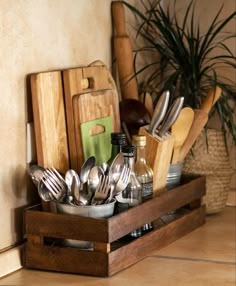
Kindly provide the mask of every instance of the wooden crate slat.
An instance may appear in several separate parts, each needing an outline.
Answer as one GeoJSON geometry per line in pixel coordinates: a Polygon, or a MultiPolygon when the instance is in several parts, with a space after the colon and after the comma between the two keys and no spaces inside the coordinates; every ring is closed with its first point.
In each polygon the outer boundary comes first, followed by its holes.
{"type": "Polygon", "coordinates": [[[93,251],[89,250],[80,250],[76,248],[57,247],[53,247],[44,245],[40,245],[27,244],[25,254],[25,261],[24,263],[25,267],[32,268],[62,272],[73,273],[78,273],[87,275],[100,276],[108,276],[108,257],[106,253],[93,251]]]}
{"type": "Polygon", "coordinates": [[[171,243],[179,238],[184,235],[192,231],[203,224],[204,224],[205,220],[205,206],[203,206],[199,209],[195,210],[188,214],[172,222],[165,226],[160,229],[155,230],[144,236],[114,251],[109,254],[109,275],[112,275],[117,272],[133,264],[142,259],[152,252],[161,248],[171,243]]]}
{"type": "Polygon", "coordinates": [[[107,242],[108,240],[107,226],[108,222],[106,219],[97,219],[93,218],[70,215],[58,214],[46,212],[26,210],[25,221],[26,233],[31,234],[37,234],[44,237],[66,238],[89,241],[93,240],[99,242],[107,242]]]}
{"type": "Polygon", "coordinates": [[[203,185],[205,181],[205,177],[199,177],[171,191],[165,193],[159,197],[157,197],[125,212],[107,219],[99,219],[69,215],[58,214],[38,211],[26,211],[26,232],[30,234],[39,234],[46,237],[67,238],[81,240],[94,241],[107,243],[117,240],[131,231],[144,224],[157,219],[164,214],[182,206],[199,198],[205,194],[205,189],[203,185]]]}
{"type": "Polygon", "coordinates": [[[199,177],[185,184],[170,191],[164,193],[158,197],[156,197],[138,206],[120,214],[112,217],[108,220],[109,226],[109,242],[114,241],[122,237],[131,231],[143,225],[144,224],[154,220],[169,212],[181,207],[202,197],[205,193],[205,177],[199,177]]]}

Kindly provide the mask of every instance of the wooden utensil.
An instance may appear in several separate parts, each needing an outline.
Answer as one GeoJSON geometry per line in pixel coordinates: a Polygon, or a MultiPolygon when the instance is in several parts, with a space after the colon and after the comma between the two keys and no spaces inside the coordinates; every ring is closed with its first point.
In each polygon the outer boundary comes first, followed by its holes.
{"type": "Polygon", "coordinates": [[[212,107],[217,101],[221,95],[221,88],[217,86],[210,89],[207,96],[200,109],[200,110],[195,109],[194,112],[194,119],[191,127],[187,137],[182,147],[181,148],[178,159],[179,162],[183,161],[186,156],[204,127],[208,120],[208,114],[210,111],[212,107]]]}
{"type": "Polygon", "coordinates": [[[130,134],[138,134],[139,128],[150,123],[150,116],[148,111],[144,105],[138,100],[132,99],[128,98],[130,99],[125,99],[121,101],[119,105],[120,107],[120,114],[121,122],[125,123],[128,129],[130,134]]]}
{"type": "Polygon", "coordinates": [[[39,165],[45,167],[49,167],[53,166],[61,172],[66,172],[69,167],[69,159],[66,127],[65,112],[63,96],[63,88],[61,76],[61,71],[54,71],[52,72],[44,72],[30,75],[30,79],[32,96],[33,109],[34,123],[36,138],[37,160],[39,165]]]}
{"type": "Polygon", "coordinates": [[[133,56],[131,44],[129,37],[126,31],[125,18],[125,14],[123,5],[121,1],[113,1],[111,4],[113,22],[115,30],[114,43],[114,47],[119,78],[121,90],[121,94],[123,99],[130,98],[138,100],[139,99],[138,92],[138,85],[135,77],[131,78],[134,74],[133,61],[133,56]]]}
{"type": "Polygon", "coordinates": [[[194,112],[192,108],[186,107],[181,110],[179,115],[175,123],[172,125],[171,130],[172,135],[174,135],[175,139],[173,151],[173,154],[171,163],[174,164],[178,162],[179,153],[182,146],[188,134],[192,124],[194,117],[194,112]]]}

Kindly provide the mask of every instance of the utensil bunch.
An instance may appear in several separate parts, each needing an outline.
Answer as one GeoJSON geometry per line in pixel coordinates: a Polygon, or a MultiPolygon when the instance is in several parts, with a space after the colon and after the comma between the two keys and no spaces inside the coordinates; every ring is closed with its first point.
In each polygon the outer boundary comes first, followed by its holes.
{"type": "Polygon", "coordinates": [[[124,162],[124,158],[122,152],[115,157],[110,167],[104,162],[99,166],[95,165],[96,159],[92,156],[85,161],[78,174],[75,170],[69,169],[64,175],[62,174],[52,166],[46,168],[36,165],[31,166],[29,173],[34,183],[37,187],[40,198],[44,201],[54,201],[75,206],[77,205],[81,206],[86,205],[97,205],[110,203],[116,196],[126,188],[130,174],[130,169],[124,162]]]}

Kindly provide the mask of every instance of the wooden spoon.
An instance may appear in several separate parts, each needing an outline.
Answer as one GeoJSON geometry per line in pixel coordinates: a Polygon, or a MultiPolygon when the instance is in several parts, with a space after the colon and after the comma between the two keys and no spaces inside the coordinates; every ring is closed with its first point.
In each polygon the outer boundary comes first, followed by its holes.
{"type": "Polygon", "coordinates": [[[179,153],[182,146],[188,134],[192,124],[194,117],[194,112],[192,108],[186,107],[182,109],[181,109],[180,113],[176,121],[172,126],[171,128],[171,132],[175,137],[175,141],[173,151],[172,162],[170,163],[174,164],[178,162],[179,153]]]}
{"type": "Polygon", "coordinates": [[[221,95],[221,88],[217,86],[210,89],[206,98],[199,110],[197,109],[194,110],[194,118],[193,123],[186,139],[182,147],[181,148],[178,161],[182,162],[192,147],[195,141],[208,121],[208,115],[210,111],[213,106],[217,101],[221,95]]]}
{"type": "Polygon", "coordinates": [[[139,128],[150,123],[150,115],[144,104],[143,104],[138,100],[137,100],[129,98],[121,101],[119,105],[120,111],[120,118],[122,123],[124,122],[126,125],[130,133],[130,135],[137,134],[138,134],[139,128]]]}

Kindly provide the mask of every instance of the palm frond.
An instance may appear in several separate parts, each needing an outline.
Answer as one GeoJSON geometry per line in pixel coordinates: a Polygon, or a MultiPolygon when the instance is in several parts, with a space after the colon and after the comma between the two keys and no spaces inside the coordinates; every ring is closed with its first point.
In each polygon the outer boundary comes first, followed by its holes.
{"type": "Polygon", "coordinates": [[[183,13],[182,22],[178,16],[176,5],[178,0],[169,1],[164,9],[160,0],[142,0],[143,10],[139,9],[124,1],[123,2],[137,17],[138,24],[136,30],[136,36],[142,38],[144,44],[140,49],[136,50],[134,60],[136,66],[137,62],[137,55],[140,53],[146,53],[159,56],[159,60],[149,58],[149,62],[143,66],[137,68],[135,76],[138,76],[145,72],[145,80],[143,84],[143,88],[153,89],[153,94],[157,94],[153,101],[155,105],[162,90],[176,86],[177,94],[181,94],[185,99],[184,104],[194,108],[199,108],[209,89],[213,86],[219,85],[223,92],[221,98],[217,103],[211,112],[217,112],[221,122],[223,131],[228,132],[236,144],[236,129],[235,118],[233,115],[236,104],[236,83],[225,75],[218,75],[218,71],[223,68],[235,73],[236,65],[236,59],[234,53],[227,44],[229,40],[236,38],[236,32],[225,32],[225,28],[230,22],[236,18],[236,11],[233,12],[224,19],[221,19],[221,14],[223,10],[224,6],[222,5],[213,18],[205,33],[201,32],[197,17],[195,11],[195,6],[196,0],[191,0],[183,13]],[[232,101],[234,105],[234,109],[231,108],[232,101]]]}

